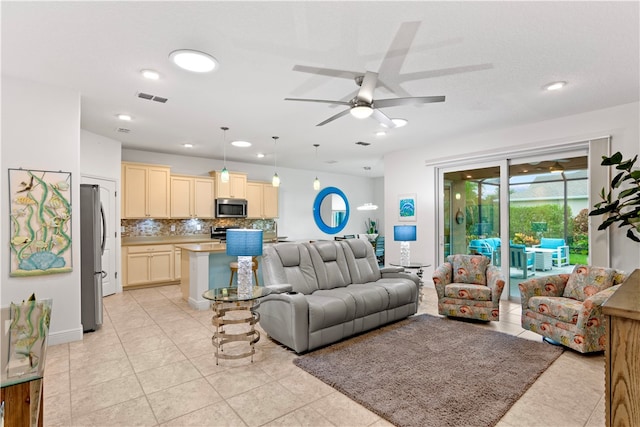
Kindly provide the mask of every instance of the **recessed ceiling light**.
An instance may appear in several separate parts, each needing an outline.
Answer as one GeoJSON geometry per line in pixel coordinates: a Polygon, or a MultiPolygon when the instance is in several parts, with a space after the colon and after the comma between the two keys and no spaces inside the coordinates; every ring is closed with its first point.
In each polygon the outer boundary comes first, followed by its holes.
{"type": "Polygon", "coordinates": [[[130,115],[126,114],[118,114],[117,117],[120,120],[127,121],[131,121],[132,119],[132,117],[130,115]]]}
{"type": "Polygon", "coordinates": [[[231,145],[242,148],[246,148],[251,146],[252,145],[251,143],[247,141],[238,140],[236,141],[231,142],[231,145]]]}
{"type": "Polygon", "coordinates": [[[258,153],[257,156],[259,158],[263,158],[266,156],[262,153],[258,153]]]}
{"type": "Polygon", "coordinates": [[[556,81],[558,82],[553,82],[548,84],[544,86],[544,89],[551,91],[562,89],[567,83],[566,81],[556,81]]]}
{"type": "Polygon", "coordinates": [[[186,143],[182,145],[184,146],[182,147],[187,148],[193,148],[193,145],[189,143],[186,143]]]}
{"type": "Polygon", "coordinates": [[[218,61],[212,56],[206,53],[194,50],[184,49],[180,49],[170,53],[169,57],[175,64],[184,69],[190,71],[202,73],[212,71],[218,67],[218,61]]]}
{"type": "Polygon", "coordinates": [[[153,80],[157,80],[160,78],[160,74],[153,70],[145,69],[140,71],[143,77],[147,79],[153,80]]]}
{"type": "Polygon", "coordinates": [[[374,134],[379,137],[387,135],[386,134],[386,132],[384,131],[379,131],[374,134]]]}
{"type": "Polygon", "coordinates": [[[390,120],[395,124],[395,127],[404,127],[409,122],[405,119],[399,118],[394,118],[390,120]]]}

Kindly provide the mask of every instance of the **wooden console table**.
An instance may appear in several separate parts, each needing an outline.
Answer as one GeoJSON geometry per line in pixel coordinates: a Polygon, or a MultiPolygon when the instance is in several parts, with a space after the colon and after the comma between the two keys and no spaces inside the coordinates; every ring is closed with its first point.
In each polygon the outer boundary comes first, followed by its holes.
{"type": "Polygon", "coordinates": [[[607,343],[605,347],[605,375],[606,427],[629,426],[640,426],[640,356],[640,291],[640,269],[636,269],[621,286],[603,305],[603,312],[606,318],[607,338],[607,343]]]}

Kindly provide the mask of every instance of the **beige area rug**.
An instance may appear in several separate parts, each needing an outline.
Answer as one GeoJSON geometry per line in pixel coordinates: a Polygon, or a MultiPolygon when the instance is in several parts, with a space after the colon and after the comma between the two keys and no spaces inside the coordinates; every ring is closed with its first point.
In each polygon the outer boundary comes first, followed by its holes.
{"type": "Polygon", "coordinates": [[[301,356],[294,360],[295,364],[397,426],[475,426],[493,426],[551,363],[561,355],[563,348],[540,342],[532,341],[478,327],[463,321],[437,317],[422,314],[301,356]]]}

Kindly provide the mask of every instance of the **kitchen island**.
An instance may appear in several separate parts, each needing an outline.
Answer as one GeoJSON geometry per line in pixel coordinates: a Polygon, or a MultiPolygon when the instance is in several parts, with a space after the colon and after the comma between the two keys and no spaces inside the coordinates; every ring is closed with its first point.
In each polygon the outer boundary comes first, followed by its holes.
{"type": "MultiPolygon", "coordinates": [[[[180,285],[183,297],[191,307],[201,310],[209,309],[210,301],[202,297],[203,293],[210,289],[221,288],[229,286],[230,270],[229,263],[237,261],[237,257],[226,255],[226,243],[204,243],[180,244],[175,247],[181,249],[181,278],[180,285]]],[[[261,278],[261,269],[259,268],[257,277],[261,278]]]]}

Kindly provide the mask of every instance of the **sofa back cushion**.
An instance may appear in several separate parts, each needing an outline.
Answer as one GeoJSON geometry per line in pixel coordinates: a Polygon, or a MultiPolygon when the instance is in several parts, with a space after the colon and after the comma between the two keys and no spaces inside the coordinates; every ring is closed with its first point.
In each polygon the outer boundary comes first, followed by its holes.
{"type": "Polygon", "coordinates": [[[303,243],[308,248],[315,271],[318,282],[318,289],[330,289],[338,287],[344,287],[351,284],[351,280],[343,248],[338,241],[318,241],[311,243],[303,243]]]}
{"type": "Polygon", "coordinates": [[[475,255],[455,254],[447,257],[447,261],[452,264],[453,272],[452,283],[462,283],[483,285],[487,285],[486,276],[486,271],[487,267],[490,263],[490,259],[488,257],[481,255],[475,255]]]}
{"type": "Polygon", "coordinates": [[[616,269],[583,265],[576,265],[568,280],[564,290],[563,296],[581,301],[585,300],[589,297],[597,293],[614,285],[614,281],[616,274],[616,269]]]}
{"type": "Polygon", "coordinates": [[[375,254],[374,254],[372,245],[367,241],[359,239],[353,239],[351,240],[345,240],[340,242],[344,250],[345,255],[352,283],[356,284],[360,284],[377,281],[382,277],[375,254]]]}
{"type": "Polygon", "coordinates": [[[263,279],[266,285],[277,284],[291,284],[294,291],[305,294],[309,294],[318,289],[318,283],[314,268],[308,248],[301,244],[293,243],[281,243],[273,245],[265,245],[263,251],[263,279]]]}

